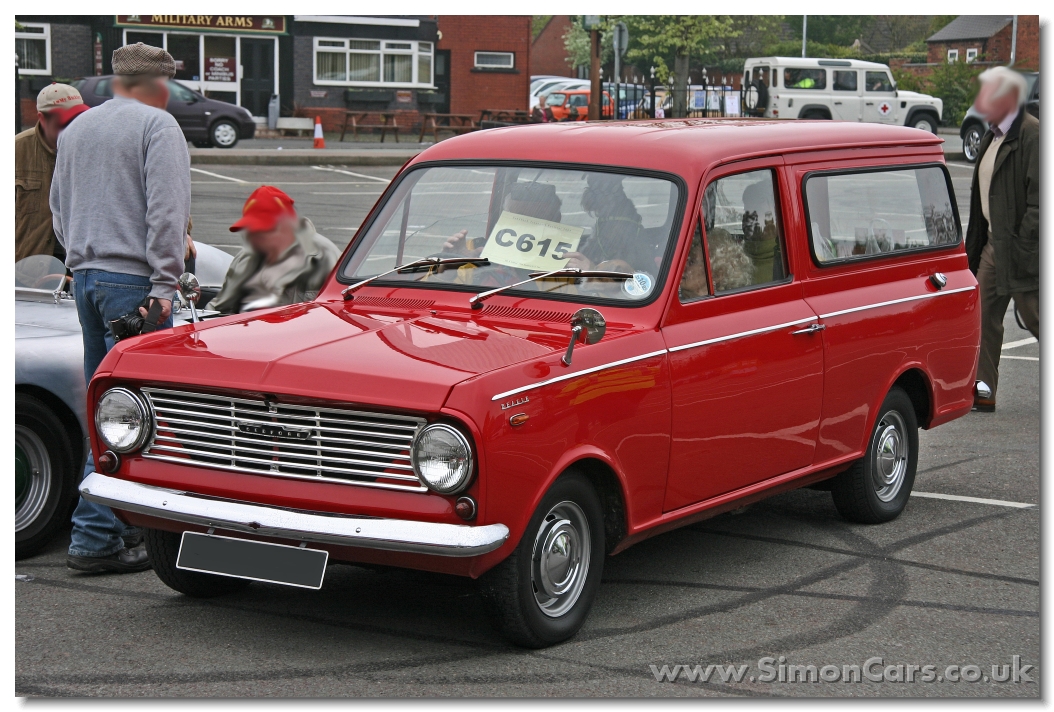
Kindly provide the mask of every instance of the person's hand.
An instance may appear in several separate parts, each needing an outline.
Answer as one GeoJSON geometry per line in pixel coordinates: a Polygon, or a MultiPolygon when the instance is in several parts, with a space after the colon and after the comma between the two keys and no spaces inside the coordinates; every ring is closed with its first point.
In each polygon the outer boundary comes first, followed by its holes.
{"type": "Polygon", "coordinates": [[[193,257],[196,258],[197,254],[196,247],[189,233],[187,233],[185,239],[185,251],[184,260],[187,261],[193,257]]]}
{"type": "Polygon", "coordinates": [[[453,235],[445,241],[442,250],[443,252],[464,253],[466,249],[467,230],[461,230],[453,235]]]}
{"type": "MultiPolygon", "coordinates": [[[[151,302],[155,299],[160,303],[162,307],[161,314],[158,319],[158,324],[163,323],[171,315],[172,309],[172,299],[162,299],[151,298],[151,302]]],[[[148,309],[144,307],[140,307],[139,310],[140,315],[145,318],[148,316],[148,309]]]]}
{"type": "Polygon", "coordinates": [[[583,271],[592,269],[592,263],[584,254],[577,252],[567,252],[563,254],[568,260],[564,268],[571,268],[578,269],[583,271]]]}

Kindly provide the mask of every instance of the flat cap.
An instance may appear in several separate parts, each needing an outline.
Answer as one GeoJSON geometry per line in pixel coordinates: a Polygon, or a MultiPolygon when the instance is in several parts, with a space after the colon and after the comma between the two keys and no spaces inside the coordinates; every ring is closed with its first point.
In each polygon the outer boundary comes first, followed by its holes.
{"type": "Polygon", "coordinates": [[[121,47],[114,51],[112,57],[113,72],[118,75],[141,75],[173,77],[175,73],[175,63],[173,58],[166,50],[138,42],[134,44],[121,47]]]}

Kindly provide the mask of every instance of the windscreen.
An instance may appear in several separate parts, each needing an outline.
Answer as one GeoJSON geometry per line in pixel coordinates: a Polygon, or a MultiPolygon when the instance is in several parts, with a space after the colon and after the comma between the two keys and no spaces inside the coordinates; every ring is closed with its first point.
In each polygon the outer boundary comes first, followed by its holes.
{"type": "Polygon", "coordinates": [[[679,189],[674,182],[662,178],[586,170],[540,167],[492,166],[439,166],[417,169],[404,178],[356,246],[341,275],[346,282],[359,281],[426,257],[470,257],[490,260],[486,265],[471,264],[390,274],[379,281],[426,285],[444,284],[475,292],[516,284],[534,274],[569,268],[632,274],[630,279],[590,277],[539,280],[517,287],[515,291],[608,299],[630,302],[646,300],[659,289],[659,272],[674,239],[679,189]]]}

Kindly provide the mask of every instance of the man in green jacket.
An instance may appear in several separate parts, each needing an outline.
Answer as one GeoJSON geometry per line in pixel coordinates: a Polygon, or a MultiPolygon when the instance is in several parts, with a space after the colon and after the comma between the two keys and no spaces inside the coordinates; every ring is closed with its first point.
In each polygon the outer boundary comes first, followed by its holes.
{"type": "Polygon", "coordinates": [[[248,245],[232,261],[220,292],[206,307],[225,313],[235,313],[314,299],[341,254],[332,242],[316,232],[310,220],[298,216],[293,207],[293,199],[274,186],[263,186],[252,193],[244,205],[242,218],[231,226],[231,232],[245,230],[248,245]]]}
{"type": "Polygon", "coordinates": [[[1022,75],[1005,67],[995,67],[980,74],[981,88],[975,104],[990,126],[982,139],[972,182],[970,216],[966,245],[970,268],[977,277],[980,289],[982,338],[977,377],[991,388],[991,398],[975,397],[975,410],[994,412],[1005,313],[1012,298],[1021,319],[1032,334],[1039,339],[1039,206],[1040,186],[1039,121],[1024,110],[1026,84],[1022,75]]]}

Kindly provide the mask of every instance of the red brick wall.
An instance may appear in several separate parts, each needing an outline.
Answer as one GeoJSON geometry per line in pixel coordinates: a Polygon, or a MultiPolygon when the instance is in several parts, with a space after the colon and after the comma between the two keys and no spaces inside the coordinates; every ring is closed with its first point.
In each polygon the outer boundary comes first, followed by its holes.
{"type": "Polygon", "coordinates": [[[450,16],[444,15],[437,18],[441,38],[437,48],[451,51],[450,82],[450,112],[478,115],[482,109],[528,109],[528,95],[531,72],[531,16],[477,15],[450,16]],[[514,53],[514,72],[474,71],[474,51],[501,51],[514,53]]]}
{"type": "MultiPolygon", "coordinates": [[[[984,39],[962,40],[944,43],[930,43],[928,50],[928,61],[932,63],[946,62],[949,49],[959,49],[959,61],[966,61],[966,49],[977,48],[984,61],[993,64],[1005,64],[1010,61],[1013,25],[1011,23],[990,38],[984,39]]],[[[1039,70],[1039,27],[1038,16],[1020,15],[1018,19],[1017,56],[1015,68],[1023,70],[1039,70]]]]}
{"type": "Polygon", "coordinates": [[[532,75],[573,76],[573,68],[570,64],[564,42],[564,36],[571,26],[571,16],[554,15],[534,40],[531,45],[531,63],[530,70],[532,75]]]}

